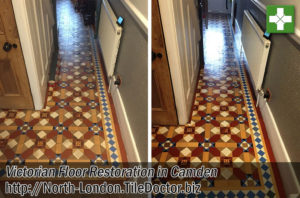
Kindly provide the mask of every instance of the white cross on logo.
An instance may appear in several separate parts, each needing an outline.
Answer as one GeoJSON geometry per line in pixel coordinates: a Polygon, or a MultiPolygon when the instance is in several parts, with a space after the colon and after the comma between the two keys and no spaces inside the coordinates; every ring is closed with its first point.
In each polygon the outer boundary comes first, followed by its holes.
{"type": "Polygon", "coordinates": [[[271,16],[269,17],[269,21],[272,23],[276,23],[277,27],[277,30],[284,30],[284,24],[287,23],[291,23],[292,21],[292,16],[285,16],[284,13],[284,8],[277,8],[277,14],[275,16],[271,16]]]}

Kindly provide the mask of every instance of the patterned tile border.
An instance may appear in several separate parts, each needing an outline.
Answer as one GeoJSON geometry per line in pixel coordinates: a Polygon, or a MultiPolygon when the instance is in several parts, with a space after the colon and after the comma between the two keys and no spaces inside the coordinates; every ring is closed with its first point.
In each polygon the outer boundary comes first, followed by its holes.
{"type": "Polygon", "coordinates": [[[93,34],[91,29],[90,32],[90,38],[92,41],[92,48],[94,63],[95,70],[95,74],[97,78],[98,91],[99,95],[99,99],[102,116],[103,127],[104,127],[105,138],[109,154],[108,158],[108,162],[117,163],[123,162],[118,141],[112,113],[109,99],[107,93],[107,86],[105,82],[104,72],[102,70],[100,64],[100,59],[98,50],[95,42],[97,42],[97,41],[93,39],[93,34]]]}

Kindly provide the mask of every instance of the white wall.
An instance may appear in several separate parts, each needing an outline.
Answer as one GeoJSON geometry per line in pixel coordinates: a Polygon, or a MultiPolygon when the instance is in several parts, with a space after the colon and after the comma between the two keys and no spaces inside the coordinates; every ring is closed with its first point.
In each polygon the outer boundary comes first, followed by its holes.
{"type": "Polygon", "coordinates": [[[12,0],[13,5],[18,29],[24,57],[30,85],[34,103],[35,109],[38,110],[42,109],[44,105],[47,88],[48,77],[49,69],[51,62],[52,55],[54,50],[53,35],[53,26],[55,22],[53,12],[52,4],[51,0],[12,0]]]}

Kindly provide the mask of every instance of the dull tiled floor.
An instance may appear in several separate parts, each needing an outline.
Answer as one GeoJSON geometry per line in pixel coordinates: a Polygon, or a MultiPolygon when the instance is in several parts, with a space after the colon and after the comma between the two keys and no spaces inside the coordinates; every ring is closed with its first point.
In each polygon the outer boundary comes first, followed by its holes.
{"type": "Polygon", "coordinates": [[[268,162],[271,161],[269,155],[272,152],[270,148],[266,146],[264,137],[244,69],[246,62],[243,57],[238,57],[239,54],[234,44],[234,41],[226,15],[209,15],[209,28],[204,32],[205,60],[205,68],[200,73],[200,78],[197,85],[196,93],[192,111],[192,119],[186,126],[153,126],[152,131],[152,161],[155,163],[175,163],[184,166],[197,166],[197,163],[205,163],[218,168],[220,174],[217,179],[207,179],[197,180],[196,182],[201,183],[203,191],[201,195],[204,197],[270,197],[279,196],[274,173],[271,166],[268,162]]]}
{"type": "Polygon", "coordinates": [[[49,82],[49,86],[47,96],[45,108],[41,111],[21,110],[0,110],[0,162],[16,163],[15,162],[27,164],[32,162],[59,163],[85,162],[89,163],[106,162],[121,162],[126,161],[125,155],[121,153],[122,141],[120,134],[116,130],[110,102],[109,99],[103,73],[100,66],[100,60],[95,42],[93,39],[93,31],[91,27],[84,26],[82,18],[79,14],[75,12],[73,4],[70,0],[57,0],[59,38],[59,56],[56,82],[49,82]]]}

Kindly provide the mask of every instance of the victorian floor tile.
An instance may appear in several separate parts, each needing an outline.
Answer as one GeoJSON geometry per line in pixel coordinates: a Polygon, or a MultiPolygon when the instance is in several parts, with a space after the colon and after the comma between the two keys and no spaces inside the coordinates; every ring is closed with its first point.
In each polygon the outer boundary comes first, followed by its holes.
{"type": "Polygon", "coordinates": [[[107,91],[107,86],[104,79],[103,69],[100,63],[99,50],[96,46],[93,36],[93,28],[84,26],[82,17],[75,10],[71,0],[57,0],[57,13],[59,33],[59,55],[57,64],[56,81],[49,81],[46,97],[46,103],[44,109],[39,111],[29,110],[0,110],[0,162],[5,163],[13,163],[18,162],[27,164],[32,163],[74,163],[123,162],[127,161],[124,152],[120,152],[120,148],[124,150],[122,140],[119,133],[115,127],[115,119],[112,113],[111,105],[107,91]]]}
{"type": "Polygon", "coordinates": [[[152,126],[152,161],[156,164],[174,163],[183,166],[196,167],[199,163],[218,168],[219,174],[217,178],[200,179],[195,181],[202,184],[202,197],[242,197],[246,196],[253,197],[278,197],[279,193],[277,183],[274,172],[270,163],[272,160],[272,150],[265,142],[266,132],[261,129],[261,121],[258,116],[254,101],[251,92],[246,73],[244,69],[246,62],[243,56],[240,57],[238,50],[234,43],[234,39],[226,15],[216,14],[218,15],[209,15],[209,28],[204,31],[204,44],[205,64],[204,69],[200,71],[200,75],[196,89],[195,97],[192,109],[191,121],[184,126],[152,126]]]}

